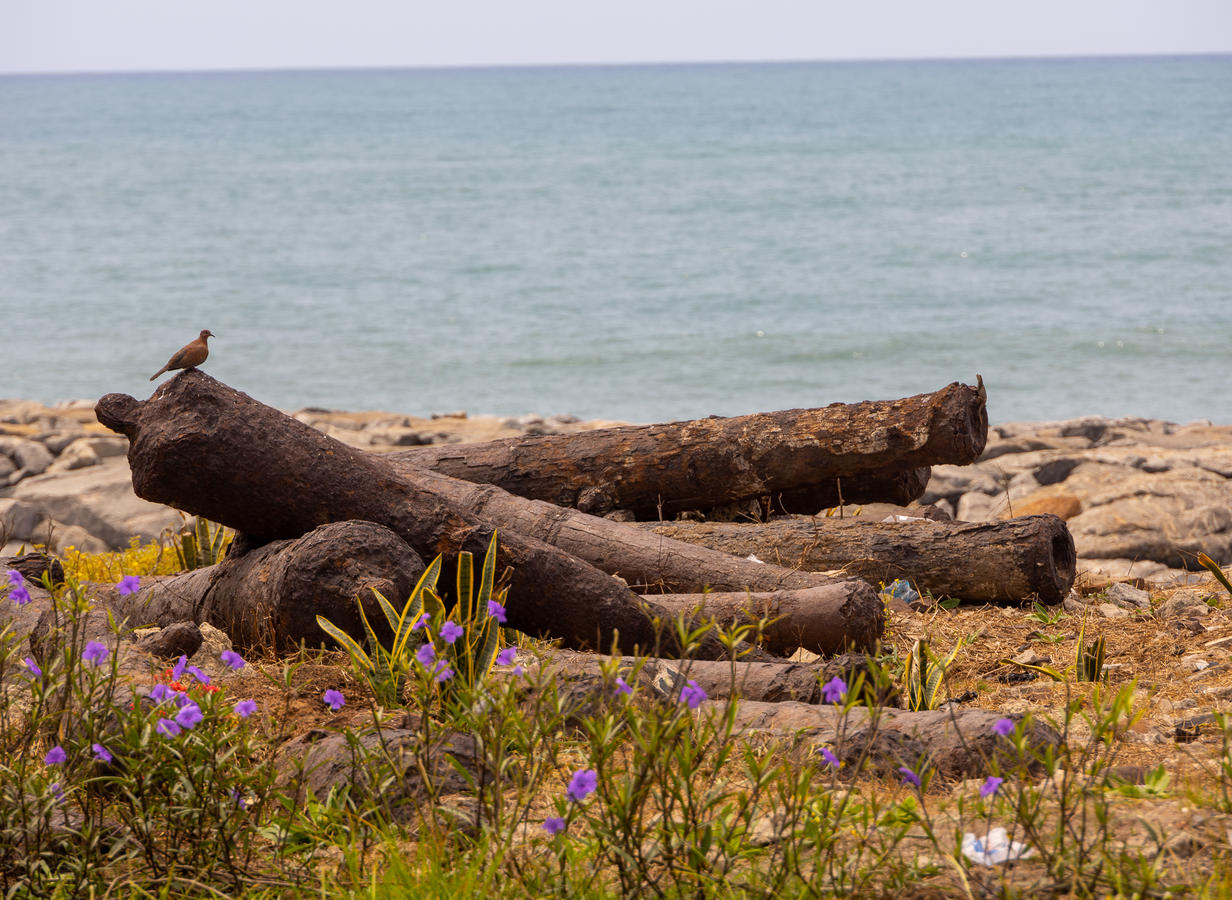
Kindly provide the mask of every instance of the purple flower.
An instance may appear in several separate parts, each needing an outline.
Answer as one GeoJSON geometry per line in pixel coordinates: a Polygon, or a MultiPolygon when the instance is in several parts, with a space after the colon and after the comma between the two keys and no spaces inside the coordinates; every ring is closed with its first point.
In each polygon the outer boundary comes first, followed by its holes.
{"type": "Polygon", "coordinates": [[[197,704],[191,702],[181,707],[175,718],[175,722],[183,728],[190,729],[204,720],[204,716],[197,704]]]}
{"type": "Polygon", "coordinates": [[[616,685],[615,690],[618,695],[631,695],[633,691],[630,685],[626,682],[624,678],[618,676],[615,683],[616,685]]]}
{"type": "Polygon", "coordinates": [[[435,679],[438,683],[443,682],[453,677],[454,673],[453,669],[448,666],[442,659],[438,663],[435,669],[436,674],[435,679]]]}
{"type": "Polygon", "coordinates": [[[41,669],[32,657],[27,657],[22,660],[32,676],[37,677],[42,677],[43,673],[41,669]]]}
{"type": "Polygon", "coordinates": [[[457,638],[464,634],[464,629],[458,625],[451,621],[446,621],[440,630],[441,638],[448,644],[453,644],[457,638]]]}
{"type": "Polygon", "coordinates": [[[177,736],[181,731],[180,725],[174,720],[167,718],[160,718],[155,727],[156,732],[164,736],[169,738],[177,736]]]}
{"type": "Polygon", "coordinates": [[[574,772],[566,791],[568,797],[572,802],[579,803],[596,790],[597,784],[597,771],[592,769],[585,769],[574,772]]]}
{"type": "Polygon", "coordinates": [[[187,665],[187,658],[185,655],[181,655],[172,670],[171,677],[171,681],[180,681],[187,665]]]}
{"type": "Polygon", "coordinates": [[[412,633],[422,627],[426,627],[430,619],[430,613],[424,612],[414,622],[411,627],[412,633]]]}
{"type": "Polygon", "coordinates": [[[921,781],[918,775],[907,766],[900,766],[897,771],[902,775],[902,783],[911,785],[917,788],[921,787],[921,781]]]}
{"type": "Polygon", "coordinates": [[[499,624],[505,624],[507,620],[505,607],[495,600],[488,601],[488,614],[496,619],[499,624]]]}
{"type": "Polygon", "coordinates": [[[689,679],[686,686],[681,690],[680,697],[680,701],[686,703],[690,709],[696,709],[702,701],[706,700],[708,696],[705,690],[699,686],[695,680],[689,679]]]}
{"type": "Polygon", "coordinates": [[[992,731],[999,736],[1007,736],[1013,733],[1015,729],[1015,724],[1010,718],[1001,718],[992,727],[992,731]]]}
{"type": "Polygon", "coordinates": [[[65,799],[65,795],[59,783],[57,782],[49,785],[49,791],[55,798],[57,802],[63,803],[65,799]]]}
{"type": "Polygon", "coordinates": [[[323,695],[323,701],[331,710],[336,712],[345,705],[345,699],[342,693],[334,689],[327,689],[323,695]]]}
{"type": "Polygon", "coordinates": [[[840,768],[840,761],[829,748],[822,748],[819,752],[820,754],[827,764],[835,768],[840,768]]]}
{"type": "Polygon", "coordinates": [[[203,684],[210,684],[210,677],[193,664],[186,667],[186,671],[194,677],[199,682],[203,684]]]}
{"type": "Polygon", "coordinates": [[[112,754],[102,745],[98,743],[94,743],[92,746],[95,758],[101,762],[106,763],[111,763],[113,760],[112,754]]]}
{"type": "Polygon", "coordinates": [[[17,606],[22,606],[30,602],[31,598],[25,583],[25,579],[21,572],[15,569],[10,569],[7,573],[12,588],[10,595],[11,598],[17,606]]]}
{"type": "Polygon", "coordinates": [[[229,792],[229,795],[236,804],[239,809],[244,810],[247,806],[247,802],[236,788],[232,788],[229,792]]]}
{"type": "Polygon", "coordinates": [[[232,650],[228,649],[219,654],[221,661],[233,670],[237,670],[245,666],[246,662],[241,655],[232,650]]]}
{"type": "Polygon", "coordinates": [[[542,827],[548,834],[554,836],[559,834],[567,828],[565,818],[559,817],[550,817],[544,821],[542,827]]]}
{"type": "Polygon", "coordinates": [[[96,641],[89,641],[85,647],[82,656],[83,661],[89,662],[96,666],[101,666],[109,655],[109,649],[103,644],[96,641]]]}
{"type": "Polygon", "coordinates": [[[139,576],[133,575],[128,575],[123,577],[116,587],[119,594],[124,595],[132,594],[138,591],[140,584],[140,580],[139,576]]]}
{"type": "Polygon", "coordinates": [[[420,646],[416,653],[416,658],[418,662],[426,668],[432,669],[437,659],[436,652],[433,644],[429,643],[425,643],[420,646]]]}
{"type": "Polygon", "coordinates": [[[257,705],[255,701],[251,699],[246,699],[237,702],[234,707],[235,714],[242,718],[246,718],[257,711],[257,705]]]}
{"type": "Polygon", "coordinates": [[[826,703],[835,704],[842,702],[848,689],[846,682],[840,676],[834,676],[830,681],[823,685],[822,690],[823,698],[826,703]]]}
{"type": "Polygon", "coordinates": [[[495,663],[500,666],[507,666],[513,664],[516,659],[517,653],[517,647],[511,646],[500,651],[495,658],[495,663]]]}
{"type": "Polygon", "coordinates": [[[66,751],[58,745],[51,748],[44,757],[44,761],[46,765],[59,765],[64,763],[67,758],[66,751]]]}
{"type": "Polygon", "coordinates": [[[172,700],[178,707],[182,709],[187,706],[194,705],[194,701],[184,692],[174,692],[172,696],[172,700]]]}
{"type": "Polygon", "coordinates": [[[1000,777],[989,775],[980,791],[980,796],[985,799],[996,794],[1004,779],[1000,777]]]}
{"type": "Polygon", "coordinates": [[[150,699],[157,703],[161,703],[175,695],[175,692],[165,684],[159,682],[149,691],[148,695],[150,699]]]}

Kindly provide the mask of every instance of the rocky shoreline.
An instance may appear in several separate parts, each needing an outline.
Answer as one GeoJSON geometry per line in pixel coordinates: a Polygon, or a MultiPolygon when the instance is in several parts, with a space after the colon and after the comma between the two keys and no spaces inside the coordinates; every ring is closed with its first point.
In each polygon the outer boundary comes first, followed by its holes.
{"type": "MultiPolygon", "coordinates": [[[[1222,565],[1232,564],[1232,427],[1200,422],[1183,425],[1151,419],[1090,417],[1056,422],[1012,423],[990,427],[988,445],[975,465],[935,467],[921,504],[931,504],[956,519],[975,522],[1047,511],[1066,520],[1078,549],[1079,567],[1088,579],[1135,580],[1161,588],[1193,581],[1197,554],[1203,551],[1222,565]]],[[[27,401],[0,400],[0,555],[14,555],[23,544],[43,543],[60,553],[69,546],[92,553],[123,548],[134,534],[143,541],[154,540],[184,524],[179,511],[141,500],[133,494],[126,458],[127,441],[96,422],[91,401],[79,401],[48,407],[27,401]]],[[[422,444],[479,441],[525,434],[568,433],[620,424],[612,421],[581,421],[569,416],[501,418],[454,412],[424,418],[381,412],[346,412],[309,408],[293,413],[296,418],[352,446],[378,452],[422,444]]]]}

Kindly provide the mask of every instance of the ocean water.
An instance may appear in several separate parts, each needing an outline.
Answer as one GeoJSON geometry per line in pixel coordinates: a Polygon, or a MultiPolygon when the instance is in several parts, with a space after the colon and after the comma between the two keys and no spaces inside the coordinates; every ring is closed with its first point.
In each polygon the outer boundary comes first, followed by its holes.
{"type": "Polygon", "coordinates": [[[903,396],[984,375],[993,422],[1096,414],[1232,420],[1232,57],[0,77],[0,395],[52,402],[119,391],[147,397],[149,375],[203,327],[216,333],[206,371],[274,406],[517,414],[532,411],[645,422],[903,396]]]}

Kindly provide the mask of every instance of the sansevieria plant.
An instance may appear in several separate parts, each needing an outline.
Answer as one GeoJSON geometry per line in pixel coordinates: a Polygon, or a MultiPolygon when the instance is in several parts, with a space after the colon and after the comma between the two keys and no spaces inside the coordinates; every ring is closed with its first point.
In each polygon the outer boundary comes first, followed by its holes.
{"type": "Polygon", "coordinates": [[[485,554],[478,594],[474,590],[473,556],[468,550],[458,554],[456,603],[448,612],[436,588],[443,559],[438,555],[426,569],[400,612],[378,590],[372,589],[393,635],[389,647],[383,645],[368,619],[362,602],[358,603],[370,651],[324,616],[315,617],[319,626],[347,650],[357,671],[368,681],[379,704],[390,706],[400,704],[414,666],[423,664],[425,657],[436,661],[438,648],[441,654],[432,671],[449,675],[435,680],[448,691],[454,686],[474,686],[489,673],[502,641],[498,619],[503,622],[506,590],[496,588],[497,535],[494,531],[485,554]],[[432,644],[431,654],[423,655],[424,644],[432,644]]]}

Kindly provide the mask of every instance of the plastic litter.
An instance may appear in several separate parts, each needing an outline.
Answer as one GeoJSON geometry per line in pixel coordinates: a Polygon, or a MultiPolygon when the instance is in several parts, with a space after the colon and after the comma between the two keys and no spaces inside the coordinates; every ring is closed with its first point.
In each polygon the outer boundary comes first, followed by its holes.
{"type": "Polygon", "coordinates": [[[971,832],[964,834],[962,841],[962,851],[965,857],[976,864],[992,867],[1032,856],[1034,852],[1026,843],[1009,840],[1005,827],[995,827],[988,831],[983,840],[979,839],[971,832]]]}
{"type": "Polygon", "coordinates": [[[901,579],[897,579],[889,585],[883,588],[882,593],[902,600],[908,603],[920,599],[919,593],[911,586],[910,582],[901,579]]]}

